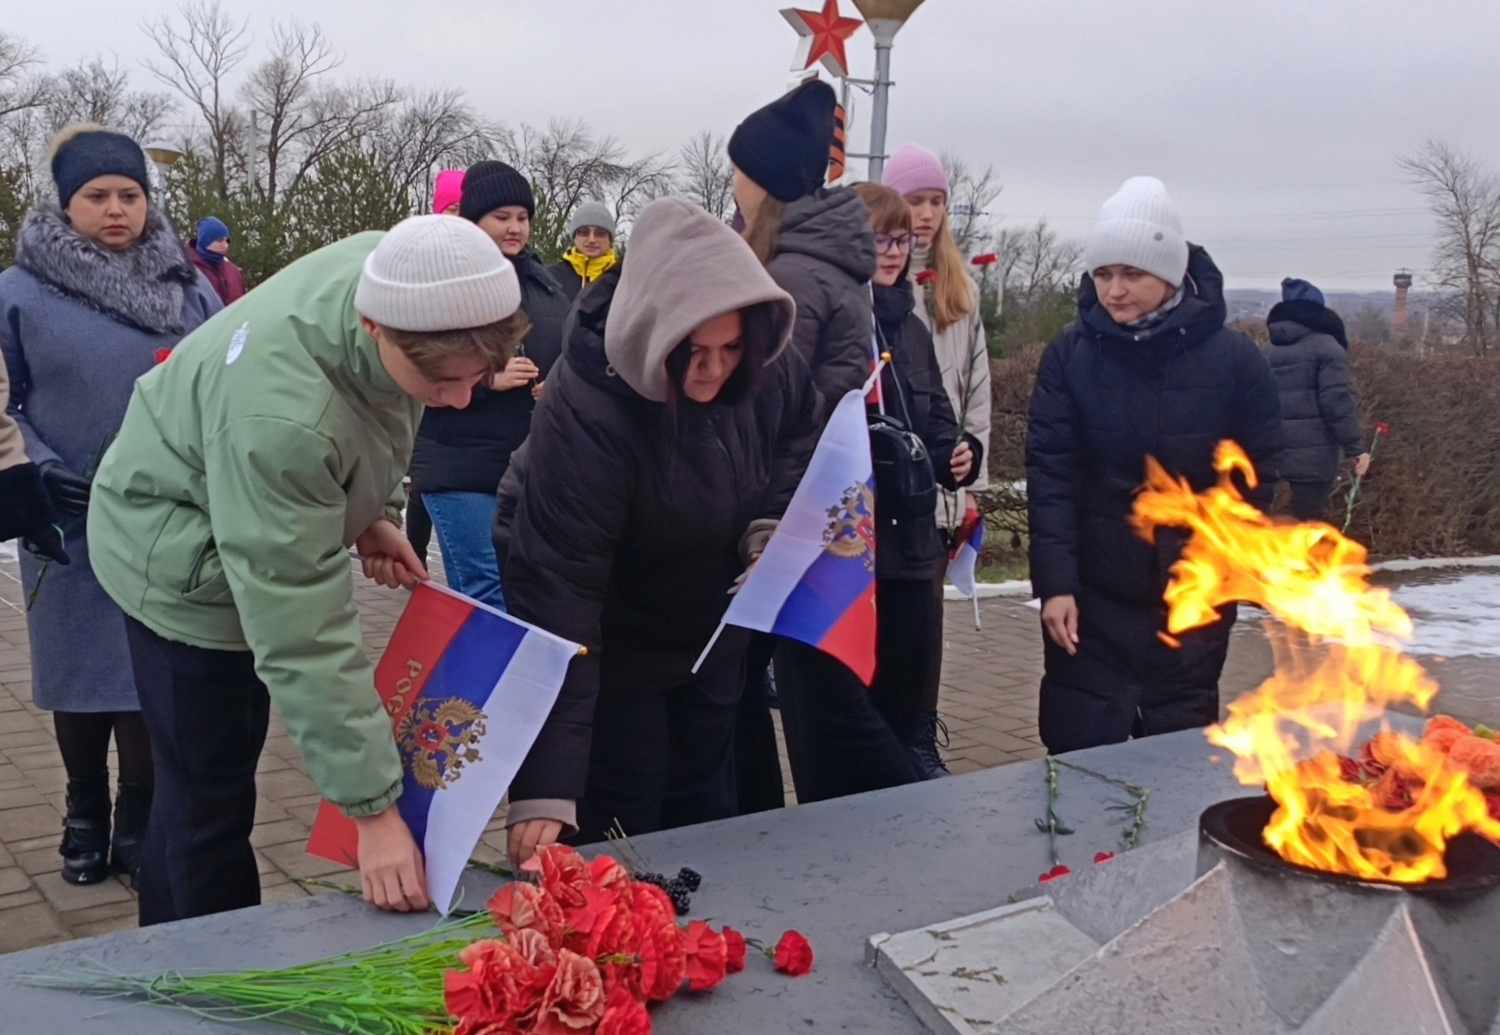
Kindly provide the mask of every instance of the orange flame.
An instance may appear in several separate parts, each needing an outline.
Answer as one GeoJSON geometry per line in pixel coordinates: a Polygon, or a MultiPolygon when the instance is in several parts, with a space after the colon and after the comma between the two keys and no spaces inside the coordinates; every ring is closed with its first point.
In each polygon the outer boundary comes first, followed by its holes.
{"type": "Polygon", "coordinates": [[[1398,644],[1412,635],[1411,621],[1386,590],[1370,587],[1366,549],[1324,523],[1278,523],[1244,500],[1231,477],[1236,472],[1254,488],[1254,469],[1238,445],[1224,441],[1215,455],[1220,484],[1200,494],[1148,458],[1146,487],[1136,500],[1132,525],[1149,540],[1162,527],[1186,528],[1192,533],[1166,592],[1169,633],[1176,634],[1216,621],[1216,606],[1245,601],[1264,608],[1291,630],[1274,641],[1277,671],[1264,684],[1230,704],[1227,720],[1206,730],[1209,741],[1236,754],[1235,776],[1246,785],[1264,785],[1279,806],[1264,832],[1265,842],[1290,863],[1366,879],[1408,883],[1445,878],[1445,842],[1467,828],[1500,840],[1500,823],[1489,818],[1483,794],[1434,747],[1385,728],[1375,742],[1385,774],[1370,786],[1344,779],[1338,754],[1353,756],[1360,727],[1392,704],[1409,703],[1425,710],[1438,687],[1398,644]]]}

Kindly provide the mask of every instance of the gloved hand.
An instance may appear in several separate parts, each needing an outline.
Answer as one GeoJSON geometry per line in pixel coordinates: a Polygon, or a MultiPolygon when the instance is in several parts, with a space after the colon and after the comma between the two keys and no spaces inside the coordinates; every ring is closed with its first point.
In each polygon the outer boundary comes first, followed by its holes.
{"type": "Polygon", "coordinates": [[[57,510],[65,516],[77,516],[86,513],[91,495],[91,481],[77,474],[58,461],[49,461],[42,464],[40,469],[43,482],[57,510]]]}
{"type": "Polygon", "coordinates": [[[22,540],[22,545],[35,556],[42,560],[64,565],[70,565],[70,557],[64,547],[64,538],[61,528],[54,524],[49,524],[30,530],[22,540]]]}

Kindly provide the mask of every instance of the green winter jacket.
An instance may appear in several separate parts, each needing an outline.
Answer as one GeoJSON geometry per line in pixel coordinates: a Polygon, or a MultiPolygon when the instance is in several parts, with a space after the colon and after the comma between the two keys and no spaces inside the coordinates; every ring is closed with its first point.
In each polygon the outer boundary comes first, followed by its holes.
{"type": "Polygon", "coordinates": [[[384,235],[370,231],[332,245],[298,261],[201,326],[137,383],[122,427],[96,474],[88,526],[91,561],[100,583],[126,613],[167,639],[209,649],[253,652],[257,669],[321,792],[351,817],[377,814],[400,796],[402,769],[387,715],[374,688],[372,667],[364,652],[348,547],[381,516],[399,521],[401,486],[423,407],[396,385],[379,360],[376,344],[360,326],[353,299],[363,262],[384,235]]]}

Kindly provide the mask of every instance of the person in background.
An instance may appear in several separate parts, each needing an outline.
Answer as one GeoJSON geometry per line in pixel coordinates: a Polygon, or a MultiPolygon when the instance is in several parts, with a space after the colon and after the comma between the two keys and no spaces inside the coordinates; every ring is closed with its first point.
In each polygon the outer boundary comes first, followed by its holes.
{"type": "Polygon", "coordinates": [[[735,815],[733,735],[743,673],[744,630],[729,630],[697,674],[691,668],[725,612],[736,578],[758,557],[802,476],[818,433],[818,400],[799,356],[785,348],[792,330],[793,305],[734,231],[702,209],[678,198],[648,204],[633,227],[630,259],[580,296],[569,323],[570,337],[532,431],[502,481],[495,534],[513,614],[589,648],[572,663],[557,702],[510,789],[509,852],[516,865],[572,827],[580,844],[600,841],[615,824],[632,835],[735,815]]]}
{"type": "Polygon", "coordinates": [[[794,652],[778,671],[787,689],[781,694],[783,726],[799,804],[933,778],[914,743],[940,676],[943,638],[942,576],[948,554],[936,521],[937,483],[951,490],[971,482],[977,473],[983,445],[960,430],[944,387],[930,332],[914,313],[915,299],[908,268],[915,242],[910,209],[899,193],[874,183],[854,187],[870,210],[877,258],[872,294],[881,353],[889,358],[881,373],[883,409],[871,405],[872,419],[884,414],[920,440],[929,459],[918,466],[921,479],[887,478],[885,465],[876,466],[876,668],[868,688],[843,663],[820,651],[794,652]],[[926,491],[912,496],[913,485],[920,480],[926,491]]]}
{"type": "Polygon", "coordinates": [[[462,193],[465,171],[460,169],[447,169],[439,172],[435,178],[431,210],[433,214],[448,215],[458,215],[462,193]]]}
{"type": "Polygon", "coordinates": [[[388,232],[361,233],[299,259],[191,336],[166,363],[136,382],[126,419],[98,474],[88,528],[101,583],[124,610],[130,657],[156,759],[158,792],[141,870],[139,908],[143,926],[258,905],[261,890],[250,838],[255,817],[256,773],[273,701],[321,794],[355,821],[363,895],[377,906],[401,911],[427,908],[422,855],[395,805],[403,790],[403,767],[364,647],[348,550],[356,548],[367,576],[386,586],[415,586],[427,573],[399,530],[402,482],[422,408],[461,407],[507,356],[524,325],[513,268],[482,234],[460,220],[429,215],[407,219],[388,232]]]}
{"type": "MultiPolygon", "coordinates": [[[[867,207],[851,188],[825,188],[834,130],[835,94],[828,84],[814,79],[747,116],[730,137],[727,150],[733,166],[733,190],[746,241],[774,279],[796,302],[796,320],[793,341],[823,398],[826,417],[849,390],[860,387],[874,370],[873,322],[869,283],[876,261],[867,207]]],[[[767,634],[756,635],[747,652],[747,672],[736,746],[741,811],[745,813],[783,807],[785,800],[770,704],[772,687],[769,666],[778,641],[767,634]]],[[[813,649],[788,642],[785,650],[813,649]]]]}
{"type": "Polygon", "coordinates": [[[64,128],[50,143],[50,169],[57,196],[39,201],[20,227],[15,265],[0,275],[0,350],[12,381],[8,408],[61,520],[71,565],[59,568],[24,550],[19,557],[22,582],[33,601],[27,616],[32,672],[31,702],[50,712],[68,779],[66,820],[61,845],[63,880],[77,885],[102,882],[112,870],[133,875],[139,870],[154,784],[151,748],[132,671],[123,615],[96,578],[91,537],[85,533],[95,470],[123,420],[135,381],[158,364],[158,356],[221,308],[220,300],[191,264],[172,226],[150,199],[146,158],[135,140],[89,123],[64,128]],[[112,822],[108,754],[112,737],[118,752],[118,781],[112,822]]]}
{"type": "Polygon", "coordinates": [[[12,417],[6,412],[9,402],[9,381],[4,359],[0,357],[0,543],[20,537],[25,539],[28,548],[40,554],[43,559],[64,565],[71,563],[64,546],[59,516],[51,501],[38,466],[26,457],[22,433],[12,417]]]}
{"type": "Polygon", "coordinates": [[[535,201],[530,183],[515,169],[501,161],[482,161],[470,167],[464,176],[459,215],[480,227],[515,268],[522,292],[522,309],[532,325],[520,349],[465,409],[431,410],[423,419],[411,468],[412,487],[420,494],[433,522],[450,588],[503,611],[507,608],[491,535],[498,487],[514,452],[528,436],[535,402],[541,397],[545,380],[561,352],[562,324],[571,302],[529,245],[535,201]]]}
{"type": "MultiPolygon", "coordinates": [[[[420,560],[426,565],[433,530],[432,521],[420,493],[413,488],[409,488],[405,518],[406,534],[420,560]]],[[[435,178],[431,209],[433,214],[457,216],[461,195],[464,170],[448,169],[439,172],[435,178]]]]}
{"type": "Polygon", "coordinates": [[[1227,328],[1222,276],[1204,248],[1186,242],[1176,204],[1158,179],[1142,176],[1129,179],[1104,205],[1087,239],[1076,321],[1054,338],[1043,354],[1031,403],[1027,448],[1031,580],[1042,607],[1045,672],[1040,689],[1039,735],[1053,754],[1212,724],[1219,716],[1218,684],[1236,614],[1233,606],[1221,609],[1220,621],[1167,641],[1163,596],[1183,538],[1159,531],[1154,542],[1141,538],[1130,525],[1134,494],[1144,482],[1147,456],[1201,492],[1218,482],[1213,459],[1220,441],[1236,441],[1253,464],[1261,486],[1250,498],[1268,506],[1282,446],[1276,383],[1263,356],[1243,333],[1227,328]]]}
{"type": "Polygon", "coordinates": [[[230,232],[226,224],[217,218],[210,216],[198,221],[195,238],[189,250],[189,258],[213,288],[224,305],[232,304],[246,293],[242,270],[227,258],[230,248],[230,232]]]}
{"type": "Polygon", "coordinates": [[[573,244],[560,261],[549,268],[569,299],[574,299],[584,287],[593,282],[617,264],[619,260],[614,248],[616,221],[607,206],[600,202],[590,201],[580,205],[569,219],[568,228],[573,244]]]}
{"type": "Polygon", "coordinates": [[[1366,448],[1352,389],[1347,337],[1341,317],[1325,305],[1323,295],[1313,284],[1289,277],[1282,282],[1282,299],[1268,314],[1269,343],[1264,350],[1278,385],[1285,444],[1279,472],[1290,488],[1290,513],[1300,521],[1323,520],[1342,456],[1352,462],[1355,475],[1364,477],[1372,459],[1366,448]]]}
{"type": "MultiPolygon", "coordinates": [[[[988,350],[977,293],[950,227],[951,183],[940,158],[928,149],[908,143],[897,149],[885,165],[882,182],[903,197],[911,209],[917,244],[912,256],[911,275],[915,279],[925,272],[932,274],[931,283],[917,285],[916,313],[932,335],[945,390],[965,432],[987,447],[991,436],[991,379],[988,350]]],[[[922,723],[915,736],[920,768],[930,776],[948,773],[939,749],[939,735],[946,744],[947,730],[938,715],[938,687],[935,681],[921,708],[922,723]]],[[[949,536],[959,528],[965,512],[956,494],[943,490],[937,521],[949,536]]],[[[987,470],[980,464],[970,488],[977,492],[988,488],[987,470]]]]}

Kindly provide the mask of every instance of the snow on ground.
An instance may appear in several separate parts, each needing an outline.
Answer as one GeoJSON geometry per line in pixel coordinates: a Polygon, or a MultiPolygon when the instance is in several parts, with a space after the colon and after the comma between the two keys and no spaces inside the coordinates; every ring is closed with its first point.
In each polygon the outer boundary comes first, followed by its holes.
{"type": "Polygon", "coordinates": [[[1500,569],[1444,573],[1440,578],[1393,587],[1394,598],[1412,617],[1415,629],[1413,640],[1405,646],[1409,653],[1450,657],[1500,657],[1500,569]]]}

